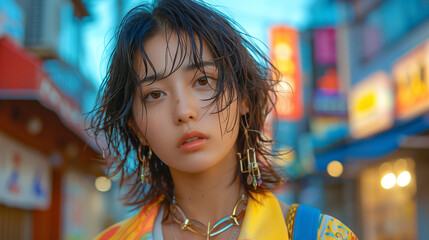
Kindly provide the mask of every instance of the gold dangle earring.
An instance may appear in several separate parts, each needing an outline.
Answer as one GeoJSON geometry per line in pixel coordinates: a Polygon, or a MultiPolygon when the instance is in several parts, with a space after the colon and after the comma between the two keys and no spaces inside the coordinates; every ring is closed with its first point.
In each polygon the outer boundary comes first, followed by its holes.
{"type": "Polygon", "coordinates": [[[146,180],[146,182],[149,186],[151,183],[151,179],[149,166],[149,162],[152,156],[151,146],[148,146],[148,151],[147,155],[143,153],[142,155],[142,149],[144,146],[145,145],[141,144],[138,149],[138,157],[141,162],[142,162],[141,173],[141,180],[143,185],[146,180]],[[143,159],[142,157],[143,155],[143,159]]]}
{"type": "Polygon", "coordinates": [[[248,131],[249,127],[246,116],[245,117],[246,125],[245,127],[242,121],[241,124],[243,126],[244,132],[246,139],[247,150],[246,151],[243,155],[243,157],[241,153],[237,153],[240,163],[240,169],[242,174],[248,173],[247,180],[247,184],[249,185],[253,185],[254,189],[256,190],[258,186],[261,186],[262,182],[261,174],[260,173],[259,166],[257,161],[255,149],[250,147],[248,131]],[[246,162],[247,159],[247,164],[246,162]]]}

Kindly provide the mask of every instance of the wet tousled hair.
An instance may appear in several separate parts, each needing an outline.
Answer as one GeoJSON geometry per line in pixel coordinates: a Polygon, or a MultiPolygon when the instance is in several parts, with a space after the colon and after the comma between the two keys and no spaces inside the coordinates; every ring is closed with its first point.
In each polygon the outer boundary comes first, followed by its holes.
{"type": "MultiPolygon", "coordinates": [[[[108,71],[102,83],[97,98],[97,105],[91,113],[90,127],[97,139],[104,138],[104,152],[108,152],[108,176],[120,176],[119,184],[132,183],[124,197],[126,204],[139,207],[164,194],[166,202],[171,201],[174,186],[169,169],[154,153],[149,162],[149,166],[152,185],[141,185],[141,163],[136,155],[141,144],[141,134],[136,129],[132,109],[133,103],[137,97],[141,97],[140,83],[146,78],[149,67],[155,72],[156,80],[169,76],[181,66],[187,53],[192,62],[205,74],[202,62],[202,42],[206,42],[218,73],[214,97],[207,99],[208,105],[216,104],[218,112],[226,110],[235,101],[245,101],[248,105],[248,113],[237,119],[229,119],[225,129],[229,131],[238,126],[237,150],[244,153],[249,146],[255,148],[262,177],[262,185],[255,190],[246,180],[247,175],[242,174],[238,163],[236,172],[246,193],[251,196],[257,193],[262,194],[278,185],[282,180],[272,163],[272,158],[275,154],[272,150],[272,140],[267,139],[262,133],[267,116],[273,109],[276,97],[274,90],[279,75],[268,59],[238,24],[202,1],[186,0],[160,0],[150,4],[142,4],[132,9],[125,15],[116,32],[115,46],[110,56],[108,71]],[[173,68],[156,72],[146,52],[143,44],[157,33],[165,33],[167,38],[172,34],[178,37],[178,46],[168,46],[177,53],[173,58],[173,68]],[[136,59],[143,61],[144,77],[139,76],[135,68],[136,59]],[[244,131],[245,125],[249,126],[247,140],[244,131]]],[[[143,146],[141,154],[147,154],[148,148],[143,146]]]]}

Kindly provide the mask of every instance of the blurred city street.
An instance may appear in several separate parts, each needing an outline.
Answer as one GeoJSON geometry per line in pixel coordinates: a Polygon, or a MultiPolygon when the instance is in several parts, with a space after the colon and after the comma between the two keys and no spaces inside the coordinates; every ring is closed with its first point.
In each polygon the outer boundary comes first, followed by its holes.
{"type": "MultiPolygon", "coordinates": [[[[206,0],[241,25],[272,61],[282,74],[282,82],[276,106],[277,112],[267,121],[265,133],[277,139],[274,149],[286,154],[276,161],[287,181],[273,193],[287,204],[298,203],[315,207],[341,220],[355,232],[360,240],[397,240],[429,239],[429,0],[206,0]]],[[[105,228],[134,214],[131,208],[122,205],[117,179],[106,178],[105,157],[88,130],[88,114],[93,108],[98,89],[104,77],[116,28],[126,12],[144,0],[0,0],[0,240],[18,239],[69,240],[92,239],[105,228]]]]}

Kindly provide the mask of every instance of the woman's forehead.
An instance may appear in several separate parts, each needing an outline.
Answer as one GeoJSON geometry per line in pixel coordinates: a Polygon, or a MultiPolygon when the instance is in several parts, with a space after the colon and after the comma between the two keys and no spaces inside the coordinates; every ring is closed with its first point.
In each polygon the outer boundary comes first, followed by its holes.
{"type": "Polygon", "coordinates": [[[143,49],[144,53],[137,51],[134,64],[136,70],[140,77],[151,75],[158,74],[166,75],[180,68],[195,65],[203,67],[206,63],[213,62],[212,54],[206,40],[200,40],[197,35],[189,36],[184,33],[178,34],[172,31],[160,31],[143,42],[143,49]],[[147,66],[145,70],[145,62],[147,66]]]}

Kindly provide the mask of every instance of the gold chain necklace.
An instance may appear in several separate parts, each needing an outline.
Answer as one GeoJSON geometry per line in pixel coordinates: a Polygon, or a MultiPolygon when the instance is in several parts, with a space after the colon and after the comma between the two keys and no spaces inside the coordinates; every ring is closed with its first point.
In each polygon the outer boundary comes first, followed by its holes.
{"type": "MultiPolygon", "coordinates": [[[[171,224],[169,226],[171,231],[169,232],[173,233],[174,239],[175,240],[180,240],[176,237],[179,236],[180,236],[180,239],[183,240],[183,236],[181,232],[178,231],[178,228],[180,228],[180,226],[177,226],[177,228],[171,224]]],[[[240,228],[239,226],[233,226],[236,228],[232,233],[230,239],[231,240],[237,240],[238,235],[240,228]]]]}
{"type": "Polygon", "coordinates": [[[239,226],[238,218],[239,219],[244,216],[246,208],[247,202],[244,193],[242,196],[237,202],[234,207],[231,215],[223,218],[218,221],[212,226],[209,221],[207,226],[199,221],[187,218],[185,214],[181,208],[177,205],[175,200],[175,196],[173,196],[173,200],[170,206],[170,211],[172,214],[173,220],[180,225],[182,230],[188,230],[194,233],[199,235],[206,236],[208,240],[212,237],[217,235],[225,231],[233,226],[239,226]],[[237,210],[240,204],[243,204],[243,210],[237,216],[237,210]],[[199,231],[198,228],[203,230],[205,231],[199,231]],[[179,213],[180,217],[177,216],[179,213]]]}

